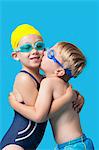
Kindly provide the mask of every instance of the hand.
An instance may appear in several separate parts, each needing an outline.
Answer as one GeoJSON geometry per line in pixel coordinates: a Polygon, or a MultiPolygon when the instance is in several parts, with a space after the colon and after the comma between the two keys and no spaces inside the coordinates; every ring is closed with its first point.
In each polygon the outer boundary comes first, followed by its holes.
{"type": "Polygon", "coordinates": [[[75,95],[76,93],[76,97],[75,100],[71,103],[73,103],[73,107],[75,111],[77,111],[78,114],[81,110],[84,104],[84,97],[80,95],[80,93],[78,91],[74,90],[75,95]]]}
{"type": "Polygon", "coordinates": [[[68,85],[70,86],[66,89],[66,93],[65,94],[68,98],[69,99],[73,98],[74,97],[74,93],[76,95],[74,92],[72,88],[72,85],[68,85]]]}
{"type": "Polygon", "coordinates": [[[23,99],[21,95],[17,89],[14,89],[13,93],[11,94],[14,94],[15,98],[15,100],[19,102],[23,102],[23,99]]]}
{"type": "Polygon", "coordinates": [[[15,102],[16,102],[16,97],[14,93],[12,92],[10,93],[8,98],[11,106],[13,107],[15,102]]]}

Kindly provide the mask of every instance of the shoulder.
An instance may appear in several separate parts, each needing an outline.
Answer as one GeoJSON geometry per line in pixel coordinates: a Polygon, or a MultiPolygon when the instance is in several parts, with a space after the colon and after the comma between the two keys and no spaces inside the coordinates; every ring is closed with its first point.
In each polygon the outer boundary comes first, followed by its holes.
{"type": "Polygon", "coordinates": [[[52,79],[47,77],[45,78],[43,78],[41,82],[41,84],[51,84],[52,79]]]}
{"type": "Polygon", "coordinates": [[[30,85],[31,86],[35,85],[36,87],[36,84],[34,80],[27,74],[20,72],[22,73],[18,73],[15,79],[15,81],[14,85],[26,86],[30,85]]]}
{"type": "Polygon", "coordinates": [[[49,78],[51,77],[48,77],[44,78],[41,82],[40,86],[43,86],[47,88],[51,87],[52,89],[54,87],[56,82],[56,78],[53,77],[49,78]]]}
{"type": "Polygon", "coordinates": [[[27,82],[34,81],[28,74],[21,72],[19,73],[18,73],[15,80],[22,82],[27,82]]]}
{"type": "Polygon", "coordinates": [[[21,72],[16,75],[16,79],[19,80],[25,81],[25,80],[30,78],[28,74],[21,72]]]}
{"type": "Polygon", "coordinates": [[[42,80],[44,82],[59,82],[61,79],[57,77],[47,77],[42,80]]]}

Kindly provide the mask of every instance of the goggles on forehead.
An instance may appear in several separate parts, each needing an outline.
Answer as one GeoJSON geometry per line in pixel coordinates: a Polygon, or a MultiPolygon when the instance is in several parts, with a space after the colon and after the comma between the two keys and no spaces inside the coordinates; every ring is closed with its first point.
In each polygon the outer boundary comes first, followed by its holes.
{"type": "Polygon", "coordinates": [[[55,55],[54,57],[55,53],[54,50],[48,49],[47,50],[47,56],[50,60],[51,59],[65,70],[65,72],[71,79],[73,77],[70,69],[66,68],[68,69],[64,69],[64,65],[59,62],[55,57],[55,55]]]}
{"type": "Polygon", "coordinates": [[[45,49],[45,44],[41,41],[37,41],[39,42],[35,42],[34,44],[27,43],[14,50],[15,51],[25,52],[29,52],[33,49],[37,49],[35,50],[40,51],[44,49],[45,49]]]}

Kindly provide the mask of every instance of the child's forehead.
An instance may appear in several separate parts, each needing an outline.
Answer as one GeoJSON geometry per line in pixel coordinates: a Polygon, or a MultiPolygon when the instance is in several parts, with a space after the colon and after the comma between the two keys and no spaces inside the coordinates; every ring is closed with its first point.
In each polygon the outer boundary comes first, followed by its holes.
{"type": "Polygon", "coordinates": [[[61,51],[56,44],[49,49],[51,49],[55,51],[55,53],[60,54],[61,51]]]}
{"type": "Polygon", "coordinates": [[[37,35],[29,35],[25,36],[20,40],[19,45],[20,46],[26,43],[31,43],[32,44],[38,41],[43,41],[42,37],[37,35]]]}

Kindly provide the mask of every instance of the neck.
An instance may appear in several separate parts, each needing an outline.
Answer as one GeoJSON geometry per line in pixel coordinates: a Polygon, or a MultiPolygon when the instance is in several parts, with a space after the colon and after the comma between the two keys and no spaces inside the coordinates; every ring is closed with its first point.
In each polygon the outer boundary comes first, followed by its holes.
{"type": "Polygon", "coordinates": [[[56,74],[48,72],[45,72],[46,77],[57,77],[56,74]]]}
{"type": "Polygon", "coordinates": [[[57,76],[56,74],[46,73],[46,77],[51,77],[49,78],[53,77],[57,77],[63,80],[65,81],[63,82],[68,82],[70,78],[69,76],[65,75],[61,77],[57,76]]]}
{"type": "Polygon", "coordinates": [[[22,70],[24,70],[28,72],[34,76],[38,81],[39,82],[41,82],[42,76],[41,74],[40,76],[39,69],[39,68],[34,69],[32,68],[28,68],[24,66],[23,66],[22,70]]]}

